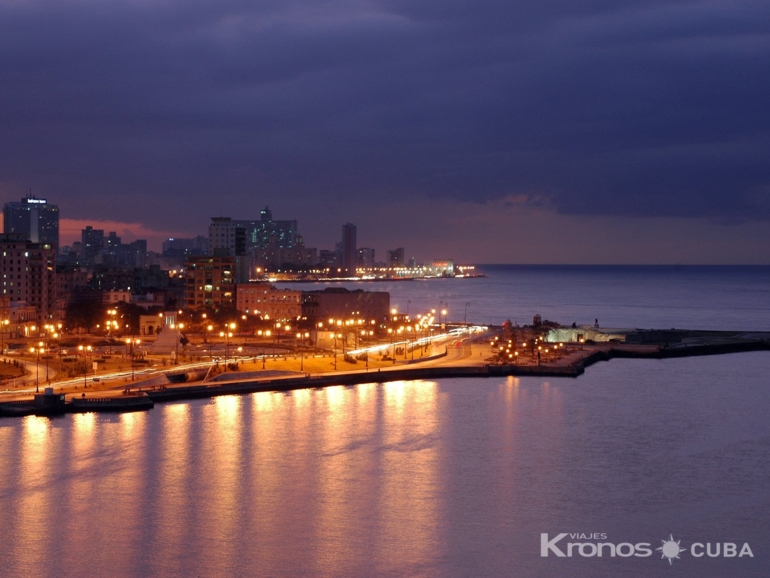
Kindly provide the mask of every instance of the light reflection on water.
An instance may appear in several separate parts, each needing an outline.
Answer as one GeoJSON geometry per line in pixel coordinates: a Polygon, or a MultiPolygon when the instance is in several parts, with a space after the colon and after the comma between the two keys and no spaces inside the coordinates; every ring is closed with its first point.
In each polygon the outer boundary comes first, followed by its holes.
{"type": "MultiPolygon", "coordinates": [[[[661,568],[652,558],[633,567],[616,560],[557,562],[539,557],[539,532],[606,531],[616,539],[658,541],[670,532],[683,539],[748,540],[761,546],[769,537],[767,479],[770,475],[770,427],[765,419],[770,397],[764,382],[770,355],[758,353],[660,362],[620,360],[594,366],[578,380],[486,379],[400,382],[215,398],[211,400],[160,405],[150,412],[114,416],[87,414],[54,419],[0,420],[0,575],[4,577],[49,576],[360,576],[653,576],[661,568]]],[[[676,562],[678,576],[737,576],[723,561],[697,564],[691,559],[676,562]]],[[[741,576],[763,576],[760,559],[741,562],[741,576]]]]}

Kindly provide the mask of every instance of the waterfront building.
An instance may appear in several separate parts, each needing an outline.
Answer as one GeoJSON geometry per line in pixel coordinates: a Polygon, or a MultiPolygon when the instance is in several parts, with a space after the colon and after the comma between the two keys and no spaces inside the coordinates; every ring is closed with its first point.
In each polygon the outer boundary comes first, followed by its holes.
{"type": "Polygon", "coordinates": [[[342,228],[341,257],[340,261],[342,270],[346,275],[355,275],[356,271],[356,265],[358,257],[356,247],[356,226],[351,223],[346,223],[342,228]]]}
{"type": "Polygon", "coordinates": [[[295,319],[302,315],[302,292],[297,290],[279,289],[272,285],[264,283],[237,284],[236,295],[236,307],[239,312],[249,315],[256,315],[266,319],[278,320],[295,319]]]}
{"type": "Polygon", "coordinates": [[[400,247],[393,250],[387,250],[387,266],[391,268],[398,267],[403,267],[405,262],[405,253],[404,248],[400,247]]]}
{"type": "Polygon", "coordinates": [[[371,268],[375,266],[375,250],[372,248],[361,248],[356,252],[358,253],[357,260],[357,268],[371,268]]]}
{"type": "Polygon", "coordinates": [[[211,307],[218,308],[230,308],[235,307],[235,292],[238,264],[235,257],[225,256],[191,256],[187,261],[185,267],[185,304],[187,308],[211,307]]]}
{"type": "Polygon", "coordinates": [[[444,260],[433,260],[429,265],[425,267],[426,273],[433,276],[453,276],[455,272],[454,269],[454,261],[450,259],[444,260]]]}
{"type": "Polygon", "coordinates": [[[307,248],[303,245],[289,248],[272,247],[266,248],[257,248],[252,251],[252,269],[259,268],[274,271],[284,268],[305,268],[314,266],[317,261],[317,250],[314,248],[307,248]]]}
{"type": "Polygon", "coordinates": [[[323,249],[319,251],[318,263],[319,267],[323,268],[327,268],[331,270],[336,269],[339,265],[339,256],[337,251],[333,250],[327,250],[323,249]]]}
{"type": "Polygon", "coordinates": [[[23,239],[31,242],[58,247],[59,243],[59,205],[49,204],[47,200],[35,197],[30,194],[19,202],[9,202],[4,205],[4,233],[20,235],[23,239]]]}

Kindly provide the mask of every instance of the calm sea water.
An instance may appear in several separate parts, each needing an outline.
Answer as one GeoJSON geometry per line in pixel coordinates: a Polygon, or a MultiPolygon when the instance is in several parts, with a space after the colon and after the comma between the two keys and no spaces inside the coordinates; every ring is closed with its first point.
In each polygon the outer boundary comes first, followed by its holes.
{"type": "MultiPolygon", "coordinates": [[[[770,566],[770,382],[770,352],[662,361],[618,360],[593,366],[580,379],[482,379],[400,382],[240,396],[162,405],[147,413],[0,420],[0,577],[287,576],[427,576],[616,577],[620,576],[767,577],[770,566]],[[540,557],[540,536],[563,533],[605,533],[607,542],[651,543],[654,549],[671,535],[687,550],[671,564],[657,551],[645,558],[540,557]],[[688,549],[694,543],[748,543],[754,557],[693,557],[688,549]]],[[[524,322],[538,309],[546,318],[617,326],[770,329],[770,275],[767,268],[565,268],[489,268],[489,279],[395,283],[390,287],[401,310],[449,303],[450,317],[468,301],[468,320],[496,322],[508,317],[524,322]]]]}

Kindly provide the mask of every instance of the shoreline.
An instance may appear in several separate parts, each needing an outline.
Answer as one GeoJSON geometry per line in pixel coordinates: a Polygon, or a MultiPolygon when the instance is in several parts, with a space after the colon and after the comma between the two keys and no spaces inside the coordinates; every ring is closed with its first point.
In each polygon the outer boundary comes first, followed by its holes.
{"type": "Polygon", "coordinates": [[[52,395],[50,399],[61,398],[55,405],[37,405],[31,400],[0,403],[0,417],[35,415],[49,416],[88,411],[102,412],[140,411],[150,409],[157,403],[208,398],[224,395],[245,394],[270,391],[281,392],[304,389],[426,379],[517,377],[541,377],[576,378],[583,374],[586,368],[600,362],[615,359],[666,359],[757,351],[770,351],[770,339],[759,339],[735,342],[687,345],[678,347],[666,347],[645,345],[610,344],[584,346],[572,352],[579,354],[568,362],[536,365],[494,365],[489,363],[419,367],[412,366],[382,369],[358,370],[336,373],[293,375],[267,378],[253,377],[242,379],[233,374],[234,380],[154,385],[138,385],[134,388],[98,392],[98,403],[89,403],[90,397],[65,399],[64,394],[52,395]],[[146,403],[138,403],[137,399],[145,399],[146,403]]]}

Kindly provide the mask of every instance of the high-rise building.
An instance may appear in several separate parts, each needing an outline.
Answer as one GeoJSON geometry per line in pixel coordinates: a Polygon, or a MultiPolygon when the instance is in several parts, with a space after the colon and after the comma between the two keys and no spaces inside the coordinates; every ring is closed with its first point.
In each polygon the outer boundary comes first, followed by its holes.
{"type": "Polygon", "coordinates": [[[272,213],[268,207],[261,211],[260,220],[249,220],[233,219],[229,217],[214,217],[209,227],[209,250],[211,255],[228,256],[235,256],[244,255],[255,249],[283,249],[292,248],[296,245],[298,236],[297,220],[288,220],[276,221],[272,219],[272,213]]]}
{"type": "Polygon", "coordinates": [[[373,268],[375,261],[375,250],[372,248],[361,248],[356,252],[358,253],[357,266],[364,268],[373,268]]]}
{"type": "Polygon", "coordinates": [[[356,243],[356,226],[351,223],[348,223],[342,226],[341,264],[343,271],[349,275],[355,275],[356,271],[357,256],[356,243]]]}
{"type": "Polygon", "coordinates": [[[204,236],[200,235],[194,238],[170,238],[162,244],[163,255],[171,257],[185,257],[191,255],[201,255],[208,254],[209,243],[209,239],[204,236]]]}
{"type": "Polygon", "coordinates": [[[8,296],[11,302],[23,302],[36,309],[39,321],[53,318],[57,296],[55,250],[51,244],[31,243],[23,235],[13,234],[2,234],[0,238],[0,268],[2,268],[2,295],[8,296]]]}
{"type": "Polygon", "coordinates": [[[187,260],[185,273],[186,279],[185,302],[187,308],[210,307],[221,307],[228,308],[235,307],[236,301],[235,289],[238,270],[238,263],[236,257],[220,256],[192,256],[187,260]]]}
{"type": "Polygon", "coordinates": [[[339,263],[339,256],[337,251],[333,250],[326,250],[322,249],[319,253],[318,260],[318,264],[321,268],[325,268],[334,269],[338,267],[339,263]]]}
{"type": "Polygon", "coordinates": [[[298,228],[296,220],[282,220],[276,221],[272,219],[272,212],[267,206],[261,212],[259,221],[252,234],[247,231],[248,243],[257,248],[290,248],[294,247],[298,236],[298,228]]]}
{"type": "Polygon", "coordinates": [[[404,267],[405,253],[404,248],[398,248],[396,249],[387,251],[387,263],[388,267],[404,267]]]}
{"type": "Polygon", "coordinates": [[[101,253],[105,246],[105,242],[104,231],[95,229],[91,226],[86,226],[86,228],[81,231],[82,257],[84,261],[91,262],[101,253]]]}
{"type": "Polygon", "coordinates": [[[15,234],[30,242],[51,245],[58,248],[59,242],[59,210],[58,205],[49,204],[46,199],[41,199],[30,195],[17,202],[9,202],[4,205],[4,233],[9,234],[15,234]]]}

